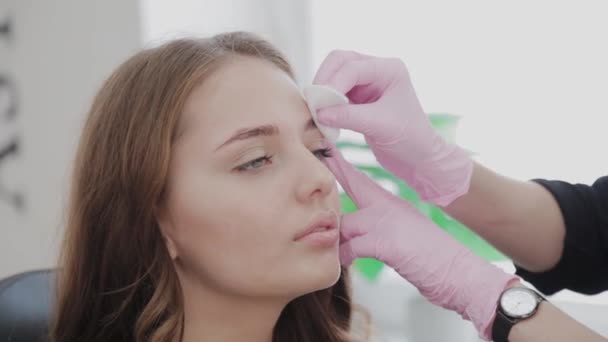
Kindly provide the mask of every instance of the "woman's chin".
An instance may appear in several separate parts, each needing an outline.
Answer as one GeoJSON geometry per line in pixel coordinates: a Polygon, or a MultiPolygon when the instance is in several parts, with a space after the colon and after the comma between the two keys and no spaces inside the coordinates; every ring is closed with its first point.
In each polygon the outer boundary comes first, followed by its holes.
{"type": "Polygon", "coordinates": [[[331,260],[326,260],[325,262],[315,265],[311,265],[310,270],[309,270],[306,283],[309,285],[307,291],[308,293],[326,289],[336,284],[340,277],[341,273],[341,266],[338,258],[337,257],[331,260]]]}

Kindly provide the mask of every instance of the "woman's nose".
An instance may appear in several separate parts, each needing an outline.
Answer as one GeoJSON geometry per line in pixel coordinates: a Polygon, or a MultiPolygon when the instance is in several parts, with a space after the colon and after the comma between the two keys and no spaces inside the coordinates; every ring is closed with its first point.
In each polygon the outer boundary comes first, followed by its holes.
{"type": "Polygon", "coordinates": [[[336,186],[335,182],[335,177],[320,159],[310,152],[307,152],[308,156],[302,160],[298,169],[299,180],[297,186],[297,196],[299,201],[306,202],[320,198],[324,198],[333,191],[336,186]]]}

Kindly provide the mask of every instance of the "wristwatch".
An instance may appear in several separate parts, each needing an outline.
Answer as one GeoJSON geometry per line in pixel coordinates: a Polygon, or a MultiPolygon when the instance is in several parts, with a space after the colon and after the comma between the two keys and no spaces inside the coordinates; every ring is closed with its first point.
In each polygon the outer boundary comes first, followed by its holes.
{"type": "Polygon", "coordinates": [[[541,302],[545,300],[543,296],[534,290],[521,286],[517,286],[509,288],[502,292],[499,298],[497,307],[496,316],[492,328],[492,340],[496,342],[508,342],[508,338],[511,328],[517,323],[531,317],[536,313],[541,302]]]}

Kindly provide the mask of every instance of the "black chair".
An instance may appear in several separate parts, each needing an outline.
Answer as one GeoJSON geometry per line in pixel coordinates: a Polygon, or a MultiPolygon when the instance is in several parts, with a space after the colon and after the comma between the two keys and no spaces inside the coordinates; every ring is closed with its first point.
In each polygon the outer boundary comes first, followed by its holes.
{"type": "Polygon", "coordinates": [[[48,342],[48,327],[55,274],[53,270],[39,270],[20,273],[0,280],[0,342],[48,342]]]}

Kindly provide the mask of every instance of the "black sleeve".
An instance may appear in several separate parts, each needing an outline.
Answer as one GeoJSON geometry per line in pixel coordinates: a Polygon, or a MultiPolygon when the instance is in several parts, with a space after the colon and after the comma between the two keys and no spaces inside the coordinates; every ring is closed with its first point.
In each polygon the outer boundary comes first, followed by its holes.
{"type": "Polygon", "coordinates": [[[566,228],[566,232],[563,252],[560,260],[554,268],[541,273],[530,272],[516,265],[517,274],[546,294],[552,294],[563,289],[567,289],[585,294],[595,294],[608,289],[608,175],[599,179],[591,186],[580,184],[571,184],[561,181],[533,180],[543,186],[555,197],[563,215],[566,228]]]}

